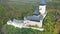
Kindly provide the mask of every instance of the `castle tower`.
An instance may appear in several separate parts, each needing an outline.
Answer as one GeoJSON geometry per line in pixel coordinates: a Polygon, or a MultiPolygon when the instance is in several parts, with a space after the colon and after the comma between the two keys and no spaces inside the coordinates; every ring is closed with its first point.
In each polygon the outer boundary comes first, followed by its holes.
{"type": "Polygon", "coordinates": [[[38,9],[34,11],[33,14],[33,15],[38,16],[40,15],[40,13],[38,9]]]}
{"type": "Polygon", "coordinates": [[[42,14],[40,15],[44,15],[46,11],[46,0],[41,0],[39,6],[39,12],[42,14]]]}

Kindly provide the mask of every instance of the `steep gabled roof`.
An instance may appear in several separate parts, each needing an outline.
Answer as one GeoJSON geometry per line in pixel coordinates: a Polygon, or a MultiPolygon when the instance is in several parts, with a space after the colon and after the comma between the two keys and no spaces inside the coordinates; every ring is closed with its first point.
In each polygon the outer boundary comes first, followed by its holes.
{"type": "Polygon", "coordinates": [[[40,5],[46,5],[46,0],[40,0],[40,5]]]}
{"type": "Polygon", "coordinates": [[[35,15],[39,15],[40,14],[39,10],[36,10],[32,13],[35,15]]]}
{"type": "Polygon", "coordinates": [[[13,22],[18,23],[23,23],[23,20],[19,20],[13,19],[13,22]]]}
{"type": "Polygon", "coordinates": [[[43,19],[42,18],[41,16],[27,16],[27,20],[35,21],[39,21],[43,19]]]}

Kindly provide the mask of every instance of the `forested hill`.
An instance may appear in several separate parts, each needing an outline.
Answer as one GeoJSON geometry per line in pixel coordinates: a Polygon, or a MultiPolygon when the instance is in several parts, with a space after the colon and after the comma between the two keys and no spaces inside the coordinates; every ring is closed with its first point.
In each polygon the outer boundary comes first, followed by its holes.
{"type": "MultiPolygon", "coordinates": [[[[0,34],[54,34],[55,32],[54,33],[56,21],[58,24],[59,22],[55,20],[57,16],[60,16],[60,0],[46,0],[47,2],[47,11],[48,13],[45,19],[44,18],[43,27],[45,30],[42,32],[35,30],[31,29],[27,29],[21,28],[23,29],[15,28],[16,27],[6,25],[6,23],[8,20],[9,19],[14,19],[15,18],[20,20],[24,18],[23,17],[28,15],[32,15],[32,12],[35,10],[36,6],[37,8],[40,0],[0,0],[0,34]]],[[[57,34],[57,33],[56,32],[56,34],[57,34]]]]}
{"type": "MultiPolygon", "coordinates": [[[[25,0],[27,1],[25,3],[24,0],[20,1],[22,0],[0,0],[0,25],[5,24],[4,22],[6,22],[9,18],[14,19],[12,18],[20,19],[24,19],[21,17],[25,16],[30,15],[30,12],[32,14],[33,10],[34,12],[35,6],[37,6],[37,2],[33,3],[26,3],[30,1],[28,0],[29,1],[25,0]],[[22,1],[23,1],[23,2],[22,3],[22,1]]],[[[35,1],[36,0],[34,0],[34,1],[35,1]]]]}

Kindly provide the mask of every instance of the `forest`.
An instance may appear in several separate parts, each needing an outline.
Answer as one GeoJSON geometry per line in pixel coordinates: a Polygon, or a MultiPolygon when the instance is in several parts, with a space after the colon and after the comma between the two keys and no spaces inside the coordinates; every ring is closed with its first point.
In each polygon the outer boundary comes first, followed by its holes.
{"type": "Polygon", "coordinates": [[[21,28],[16,28],[13,26],[8,25],[6,24],[9,19],[11,19],[11,20],[15,18],[15,19],[22,20],[23,20],[23,17],[26,16],[32,15],[32,13],[39,5],[39,0],[38,1],[34,0],[36,1],[30,1],[30,2],[26,0],[26,2],[24,2],[24,0],[23,1],[22,3],[21,0],[17,1],[16,0],[12,1],[6,0],[0,0],[0,34],[58,34],[59,33],[58,29],[60,28],[60,20],[56,20],[56,18],[60,16],[60,0],[52,0],[50,1],[46,0],[47,2],[47,7],[46,12],[47,10],[47,15],[43,22],[43,25],[44,31],[40,31],[29,28],[23,28],[19,29],[21,28]]]}

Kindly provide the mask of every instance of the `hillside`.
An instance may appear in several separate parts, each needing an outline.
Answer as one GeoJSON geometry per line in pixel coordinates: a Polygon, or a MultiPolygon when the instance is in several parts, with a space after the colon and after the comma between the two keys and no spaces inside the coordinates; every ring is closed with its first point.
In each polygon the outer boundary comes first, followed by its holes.
{"type": "Polygon", "coordinates": [[[0,34],[57,34],[58,32],[59,31],[55,31],[56,28],[56,30],[60,27],[56,27],[59,26],[60,26],[60,24],[60,23],[56,21],[56,17],[59,16],[60,16],[60,6],[59,8],[60,4],[60,0],[51,0],[49,1],[47,0],[47,11],[48,13],[45,19],[44,18],[43,27],[45,30],[43,32],[36,30],[34,30],[30,28],[31,29],[21,28],[23,29],[15,28],[16,27],[6,25],[7,20],[10,18],[11,19],[16,18],[17,19],[21,19],[19,20],[23,19],[23,17],[28,15],[32,15],[32,12],[36,9],[34,8],[38,7],[38,4],[39,0],[37,1],[38,0],[33,1],[35,0],[31,1],[33,0],[28,1],[26,0],[25,2],[20,0],[18,1],[13,0],[15,1],[6,1],[2,2],[4,1],[0,2],[0,34]],[[59,23],[58,25],[56,25],[56,22],[59,23]],[[20,1],[20,2],[19,3],[19,1],[20,1]]]}

